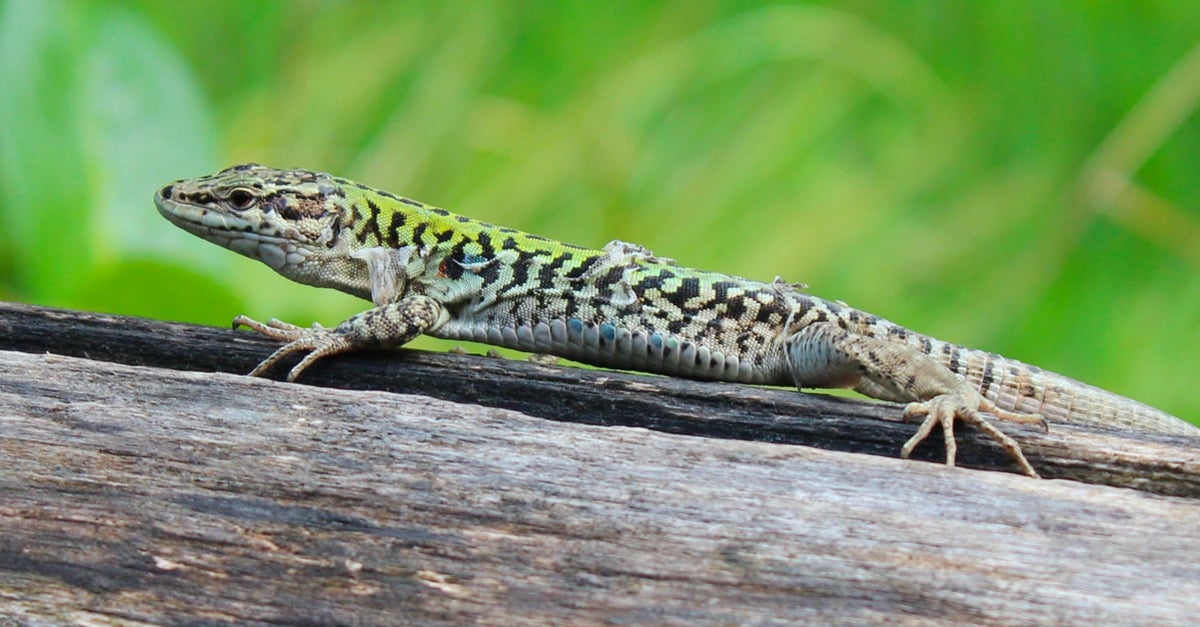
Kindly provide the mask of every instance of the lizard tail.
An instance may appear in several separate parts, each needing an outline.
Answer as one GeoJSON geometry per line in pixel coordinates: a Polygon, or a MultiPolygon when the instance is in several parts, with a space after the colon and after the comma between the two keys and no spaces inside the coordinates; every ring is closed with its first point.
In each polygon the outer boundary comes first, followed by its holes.
{"type": "Polygon", "coordinates": [[[935,345],[931,354],[979,389],[982,394],[1003,409],[1018,412],[1039,414],[1048,421],[1123,428],[1177,435],[1200,435],[1200,428],[1174,416],[1134,400],[1022,362],[998,355],[932,340],[935,345]]]}

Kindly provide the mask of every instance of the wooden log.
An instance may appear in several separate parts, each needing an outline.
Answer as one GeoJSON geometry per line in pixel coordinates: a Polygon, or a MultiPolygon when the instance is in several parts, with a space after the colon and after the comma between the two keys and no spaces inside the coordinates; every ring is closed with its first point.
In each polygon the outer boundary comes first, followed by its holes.
{"type": "Polygon", "coordinates": [[[51,355],[0,351],[0,612],[17,622],[59,623],[418,624],[700,624],[948,622],[977,624],[1090,623],[1186,624],[1200,613],[1200,535],[1194,530],[1200,507],[1196,499],[896,460],[778,443],[733,440],[546,420],[511,411],[397,393],[330,389],[214,373],[181,372],[51,355]]]}
{"type": "MultiPolygon", "coordinates": [[[[301,377],[302,383],[348,389],[386,390],[515,410],[547,419],[584,424],[639,427],[694,436],[774,442],[896,457],[902,444],[915,430],[915,425],[901,422],[899,405],[733,384],[725,384],[462,355],[401,350],[340,356],[320,361],[301,377]]],[[[0,303],[0,349],[79,356],[128,364],[245,374],[278,345],[249,332],[109,315],[0,303]]],[[[1048,434],[1034,428],[1004,424],[1000,426],[1017,437],[1031,462],[1043,476],[1138,489],[1165,495],[1200,496],[1200,437],[1166,436],[1121,430],[1055,424],[1048,434]]],[[[1017,471],[1010,457],[990,439],[967,427],[959,427],[959,464],[968,467],[1017,471]]],[[[916,459],[941,462],[945,454],[939,433],[915,451],[916,459]]]]}

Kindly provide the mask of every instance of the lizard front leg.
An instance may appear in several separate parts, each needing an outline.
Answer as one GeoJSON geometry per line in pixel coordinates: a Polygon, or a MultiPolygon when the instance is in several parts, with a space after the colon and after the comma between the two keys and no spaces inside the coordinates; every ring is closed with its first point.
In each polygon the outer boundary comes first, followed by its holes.
{"type": "Polygon", "coordinates": [[[906,419],[925,417],[916,433],[902,446],[901,457],[908,458],[915,446],[929,436],[935,426],[942,426],[946,449],[946,465],[954,466],[957,448],[954,436],[954,423],[956,419],[976,426],[1003,446],[1028,476],[1038,476],[1023,454],[1018,443],[981,417],[981,411],[1006,421],[1046,426],[1043,417],[1004,411],[940,362],[911,345],[854,333],[830,323],[816,323],[808,326],[788,338],[786,345],[787,357],[793,378],[798,387],[852,387],[861,393],[883,400],[909,402],[904,413],[906,419]]]}
{"type": "Polygon", "coordinates": [[[285,356],[299,352],[309,353],[288,372],[287,381],[294,381],[299,374],[319,359],[332,355],[366,349],[398,347],[445,323],[449,316],[439,301],[424,295],[414,295],[373,308],[350,317],[333,329],[314,324],[311,328],[300,327],[273,319],[264,324],[239,314],[233,321],[234,327],[246,326],[268,337],[287,342],[250,372],[249,376],[260,376],[285,356]]]}

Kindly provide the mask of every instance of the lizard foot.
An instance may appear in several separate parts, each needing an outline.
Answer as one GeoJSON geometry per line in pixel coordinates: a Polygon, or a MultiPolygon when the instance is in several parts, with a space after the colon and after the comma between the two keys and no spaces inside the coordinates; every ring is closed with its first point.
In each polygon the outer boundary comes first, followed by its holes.
{"type": "Polygon", "coordinates": [[[233,322],[234,328],[245,326],[267,337],[286,342],[250,372],[248,376],[261,376],[283,358],[294,353],[308,351],[307,355],[287,373],[287,381],[294,381],[299,374],[318,359],[331,355],[354,350],[359,346],[343,329],[329,329],[315,323],[311,328],[301,327],[272,318],[266,324],[242,315],[238,315],[233,322]]]}
{"type": "Polygon", "coordinates": [[[982,417],[979,412],[987,412],[1002,420],[1025,424],[1037,424],[1046,429],[1046,421],[1039,415],[1021,414],[1001,409],[989,400],[971,390],[972,394],[942,394],[927,400],[908,404],[904,413],[905,419],[925,418],[915,434],[901,448],[901,457],[908,458],[914,448],[929,436],[935,426],[941,424],[945,443],[947,466],[955,466],[957,446],[954,434],[954,423],[956,419],[974,425],[1000,444],[1016,461],[1021,470],[1030,477],[1039,478],[1038,474],[1025,457],[1018,443],[982,417]]]}

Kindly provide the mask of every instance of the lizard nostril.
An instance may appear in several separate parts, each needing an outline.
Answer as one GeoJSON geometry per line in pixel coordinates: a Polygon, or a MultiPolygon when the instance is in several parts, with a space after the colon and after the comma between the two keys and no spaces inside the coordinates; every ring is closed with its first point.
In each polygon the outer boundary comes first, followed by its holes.
{"type": "Polygon", "coordinates": [[[159,196],[163,198],[170,198],[174,190],[172,185],[167,185],[162,188],[159,193],[159,196]]]}

